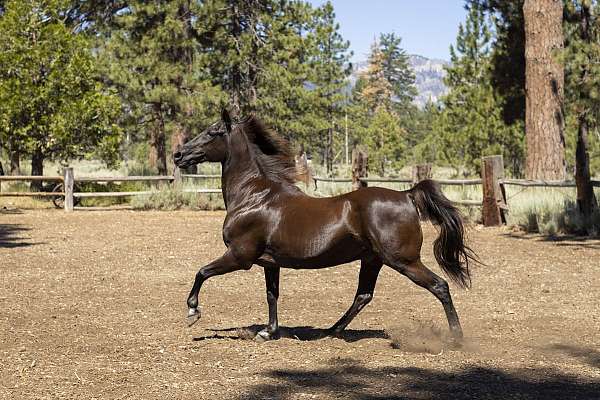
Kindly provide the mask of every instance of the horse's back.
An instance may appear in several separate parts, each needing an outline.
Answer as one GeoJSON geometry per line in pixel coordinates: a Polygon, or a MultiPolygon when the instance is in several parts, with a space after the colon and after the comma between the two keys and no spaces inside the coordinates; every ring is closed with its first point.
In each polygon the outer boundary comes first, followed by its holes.
{"type": "Polygon", "coordinates": [[[280,197],[278,204],[277,222],[270,226],[276,227],[268,232],[267,253],[279,258],[282,263],[289,265],[296,264],[301,267],[312,265],[326,266],[350,261],[375,252],[383,257],[409,259],[418,256],[422,239],[418,213],[407,192],[401,192],[383,188],[374,187],[361,189],[341,195],[327,198],[315,198],[304,195],[293,195],[280,197]]]}

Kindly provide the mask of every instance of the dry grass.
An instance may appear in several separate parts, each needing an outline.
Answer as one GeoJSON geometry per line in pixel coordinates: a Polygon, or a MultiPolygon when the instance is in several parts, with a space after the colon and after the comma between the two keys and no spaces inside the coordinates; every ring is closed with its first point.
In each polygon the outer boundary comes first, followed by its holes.
{"type": "MultiPolygon", "coordinates": [[[[539,233],[551,236],[559,234],[571,234],[596,236],[600,234],[600,210],[587,219],[577,211],[575,188],[522,188],[509,186],[510,189],[507,194],[508,202],[510,210],[508,214],[508,223],[531,233],[539,233]]],[[[600,200],[600,190],[596,189],[596,197],[600,200]]]]}

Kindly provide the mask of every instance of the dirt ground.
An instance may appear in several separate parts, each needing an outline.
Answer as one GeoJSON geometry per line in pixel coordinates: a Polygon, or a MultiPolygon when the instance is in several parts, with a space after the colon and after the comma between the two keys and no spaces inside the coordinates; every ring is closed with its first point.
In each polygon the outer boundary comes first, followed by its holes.
{"type": "MultiPolygon", "coordinates": [[[[446,343],[448,329],[441,305],[429,294],[389,268],[382,270],[373,302],[356,318],[342,338],[321,338],[322,330],[336,321],[351,303],[357,280],[357,263],[318,271],[283,270],[279,311],[285,338],[264,344],[247,339],[268,319],[263,274],[259,267],[209,280],[201,292],[202,318],[192,329],[185,326],[185,300],[197,269],[222,253],[221,228],[224,212],[196,212],[78,211],[69,215],[59,210],[18,210],[0,212],[0,399],[427,399],[600,399],[600,240],[549,240],[504,229],[470,228],[470,243],[487,265],[473,269],[473,288],[468,291],[453,288],[454,299],[467,339],[462,349],[454,349],[446,343]]],[[[430,246],[437,232],[425,224],[424,261],[437,272],[430,246]]]]}

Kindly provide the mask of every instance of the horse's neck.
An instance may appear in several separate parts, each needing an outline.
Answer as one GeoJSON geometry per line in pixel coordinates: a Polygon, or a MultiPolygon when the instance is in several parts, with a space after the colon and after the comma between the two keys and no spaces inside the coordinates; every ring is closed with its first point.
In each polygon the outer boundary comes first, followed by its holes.
{"type": "Polygon", "coordinates": [[[221,182],[226,209],[233,204],[242,202],[252,191],[252,181],[260,179],[262,174],[258,166],[252,157],[251,150],[244,136],[244,133],[240,131],[234,131],[230,139],[228,159],[223,163],[221,182]]]}

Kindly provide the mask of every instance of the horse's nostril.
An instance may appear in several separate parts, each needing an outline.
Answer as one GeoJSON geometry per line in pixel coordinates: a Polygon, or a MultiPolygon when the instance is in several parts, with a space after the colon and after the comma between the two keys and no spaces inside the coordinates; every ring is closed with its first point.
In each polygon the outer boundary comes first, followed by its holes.
{"type": "Polygon", "coordinates": [[[176,162],[177,161],[181,159],[182,157],[182,156],[181,152],[178,151],[173,154],[173,157],[176,162]]]}

